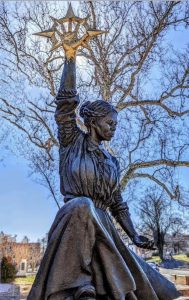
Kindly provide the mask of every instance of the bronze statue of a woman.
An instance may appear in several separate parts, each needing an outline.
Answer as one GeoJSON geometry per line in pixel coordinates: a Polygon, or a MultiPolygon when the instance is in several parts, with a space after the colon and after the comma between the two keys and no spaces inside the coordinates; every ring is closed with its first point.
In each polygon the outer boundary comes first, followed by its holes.
{"type": "MultiPolygon", "coordinates": [[[[119,181],[119,164],[116,158],[109,153],[102,145],[102,141],[110,141],[114,134],[117,123],[117,110],[107,102],[100,100],[84,103],[80,109],[80,115],[83,119],[88,132],[84,133],[76,124],[76,109],[79,104],[79,98],[76,90],[75,49],[71,43],[67,42],[66,47],[63,43],[66,54],[63,73],[59,90],[56,100],[57,107],[55,116],[58,127],[58,136],[60,144],[60,176],[61,192],[64,196],[65,204],[59,211],[50,230],[47,248],[35,281],[27,300],[126,300],[169,300],[176,299],[179,295],[173,284],[146,263],[125,246],[112,222],[112,215],[117,220],[136,246],[152,249],[153,243],[146,238],[139,236],[135,230],[131,220],[127,204],[121,197],[119,181]]],[[[71,14],[73,20],[73,12],[69,7],[68,20],[71,14]]]]}

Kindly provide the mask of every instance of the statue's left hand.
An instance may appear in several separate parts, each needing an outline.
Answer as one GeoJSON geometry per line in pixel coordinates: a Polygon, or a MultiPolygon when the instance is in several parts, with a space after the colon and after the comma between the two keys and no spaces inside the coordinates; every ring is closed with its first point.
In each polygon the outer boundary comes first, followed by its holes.
{"type": "Polygon", "coordinates": [[[139,235],[135,235],[132,239],[133,243],[138,247],[151,250],[155,250],[156,249],[154,245],[154,241],[150,240],[147,238],[143,236],[139,235]]]}

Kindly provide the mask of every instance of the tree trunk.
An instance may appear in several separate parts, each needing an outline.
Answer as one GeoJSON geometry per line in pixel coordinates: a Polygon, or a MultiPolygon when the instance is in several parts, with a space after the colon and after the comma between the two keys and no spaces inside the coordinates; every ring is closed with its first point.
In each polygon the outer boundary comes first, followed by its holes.
{"type": "Polygon", "coordinates": [[[161,232],[159,232],[158,240],[159,242],[157,246],[158,247],[159,255],[162,261],[164,260],[164,252],[163,254],[165,240],[164,239],[164,234],[161,232]]]}

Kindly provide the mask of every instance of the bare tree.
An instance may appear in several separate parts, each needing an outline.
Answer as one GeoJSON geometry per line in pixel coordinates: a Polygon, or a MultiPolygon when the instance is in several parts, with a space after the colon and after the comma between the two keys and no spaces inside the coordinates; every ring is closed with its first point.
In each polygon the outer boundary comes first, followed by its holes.
{"type": "MultiPolygon", "coordinates": [[[[181,189],[175,177],[177,167],[189,167],[188,154],[189,144],[187,140],[189,130],[187,122],[189,111],[188,101],[189,95],[189,56],[186,48],[176,49],[173,44],[167,42],[169,35],[178,29],[186,34],[189,23],[189,2],[143,2],[139,1],[131,2],[88,1],[80,4],[78,13],[82,16],[90,15],[91,26],[109,31],[109,33],[93,40],[89,50],[81,49],[78,58],[78,88],[81,100],[101,98],[114,104],[120,113],[120,126],[116,138],[110,146],[120,158],[122,174],[122,189],[129,188],[133,181],[149,180],[164,190],[171,199],[181,200],[186,198],[180,197],[181,189]]],[[[1,60],[1,69],[0,80],[2,85],[0,101],[1,105],[0,109],[2,118],[20,132],[18,139],[21,143],[20,151],[27,157],[34,172],[40,174],[43,182],[49,189],[53,198],[58,204],[60,200],[57,186],[58,154],[58,142],[56,136],[56,128],[53,118],[55,107],[53,100],[59,83],[60,75],[64,59],[62,50],[53,54],[49,51],[51,44],[31,34],[51,27],[52,22],[49,16],[54,16],[58,18],[65,14],[66,9],[65,5],[58,2],[20,2],[9,4],[1,1],[0,10],[0,25],[1,33],[0,42],[1,60]]],[[[183,205],[188,205],[185,200],[183,205]]]]}
{"type": "Polygon", "coordinates": [[[187,247],[187,241],[186,234],[188,230],[188,224],[185,220],[185,223],[183,219],[184,218],[177,216],[171,226],[170,231],[170,237],[167,239],[166,244],[168,244],[169,248],[171,246],[173,249],[175,254],[178,253],[178,255],[180,251],[186,251],[187,247]]]}
{"type": "Polygon", "coordinates": [[[41,239],[38,239],[39,244],[40,242],[41,250],[41,255],[43,256],[45,252],[47,246],[48,238],[48,234],[46,234],[46,236],[41,239]]]}
{"type": "Polygon", "coordinates": [[[166,198],[159,191],[152,189],[146,191],[145,195],[138,207],[138,212],[140,219],[140,227],[143,232],[147,233],[153,237],[159,253],[160,258],[163,260],[164,258],[164,254],[165,238],[168,233],[172,234],[172,230],[175,226],[175,224],[179,225],[179,228],[183,227],[184,223],[183,219],[175,210],[171,205],[170,201],[166,198]]]}

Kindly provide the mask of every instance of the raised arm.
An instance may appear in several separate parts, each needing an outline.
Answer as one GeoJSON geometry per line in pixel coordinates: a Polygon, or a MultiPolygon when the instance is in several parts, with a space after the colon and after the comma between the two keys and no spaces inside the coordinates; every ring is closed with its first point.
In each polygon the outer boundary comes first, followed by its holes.
{"type": "Polygon", "coordinates": [[[60,147],[65,147],[73,141],[80,131],[76,123],[76,115],[75,110],[79,103],[79,97],[77,93],[76,86],[76,64],[74,59],[70,60],[65,59],[64,67],[61,80],[60,87],[58,93],[56,97],[56,104],[57,106],[55,114],[55,119],[57,123],[58,127],[58,138],[60,143],[60,147]]]}

